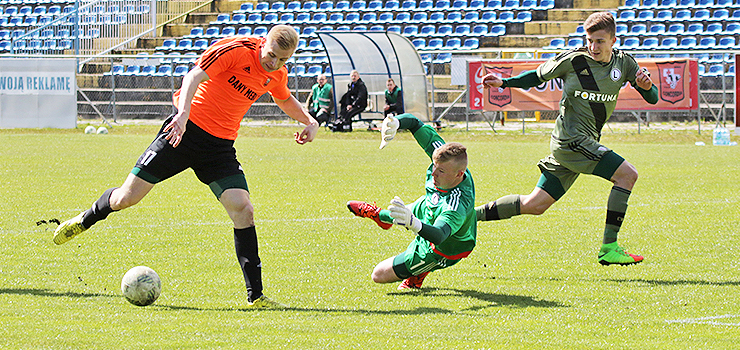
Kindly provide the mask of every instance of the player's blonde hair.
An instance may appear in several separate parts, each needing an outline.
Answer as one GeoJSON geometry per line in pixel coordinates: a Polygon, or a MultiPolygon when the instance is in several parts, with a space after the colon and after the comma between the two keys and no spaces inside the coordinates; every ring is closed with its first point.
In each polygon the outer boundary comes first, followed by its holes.
{"type": "Polygon", "coordinates": [[[453,161],[459,165],[460,170],[464,171],[467,167],[468,161],[466,150],[467,150],[465,146],[460,143],[454,142],[450,142],[452,143],[447,143],[436,149],[433,153],[432,157],[433,161],[437,163],[441,163],[449,161],[453,161]]]}
{"type": "Polygon", "coordinates": [[[597,12],[592,14],[584,21],[583,26],[586,32],[590,34],[595,32],[599,30],[604,30],[612,36],[610,37],[615,37],[616,33],[616,23],[613,15],[609,12],[597,12]]]}
{"type": "Polygon", "coordinates": [[[295,51],[297,47],[299,39],[298,33],[296,31],[292,26],[284,25],[276,25],[270,29],[267,35],[267,40],[274,40],[282,50],[288,50],[295,51]]]}

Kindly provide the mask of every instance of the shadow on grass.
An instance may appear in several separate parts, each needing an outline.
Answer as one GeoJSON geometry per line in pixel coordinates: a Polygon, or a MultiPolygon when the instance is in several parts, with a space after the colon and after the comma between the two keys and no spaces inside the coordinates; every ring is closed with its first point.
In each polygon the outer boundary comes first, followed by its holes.
{"type": "Polygon", "coordinates": [[[644,279],[603,279],[602,281],[608,282],[625,283],[643,283],[652,285],[669,286],[695,285],[700,286],[740,286],[740,281],[723,281],[715,282],[711,281],[693,280],[666,280],[644,279]]]}
{"type": "Polygon", "coordinates": [[[58,292],[52,291],[48,289],[41,289],[21,288],[13,289],[6,288],[4,289],[0,289],[0,294],[29,295],[37,296],[56,297],[84,298],[91,297],[120,297],[117,295],[98,293],[91,293],[69,292],[58,292]]]}

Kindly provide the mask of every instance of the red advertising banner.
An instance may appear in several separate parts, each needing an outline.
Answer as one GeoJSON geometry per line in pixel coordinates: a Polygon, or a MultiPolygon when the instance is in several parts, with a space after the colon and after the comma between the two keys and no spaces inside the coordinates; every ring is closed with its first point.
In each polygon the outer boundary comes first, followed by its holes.
{"type": "MultiPolygon", "coordinates": [[[[470,90],[469,108],[476,110],[499,111],[517,111],[558,110],[563,88],[562,79],[554,79],[546,82],[539,86],[528,89],[512,88],[499,88],[483,89],[482,78],[489,73],[498,74],[502,77],[516,76],[523,72],[535,69],[544,61],[540,60],[492,60],[488,61],[469,61],[469,78],[470,90]]],[[[674,60],[638,60],[639,65],[648,69],[654,84],[659,88],[659,102],[654,105],[648,104],[636,90],[628,83],[622,87],[617,103],[616,110],[694,110],[698,108],[698,64],[696,59],[678,59],[674,60]]]]}

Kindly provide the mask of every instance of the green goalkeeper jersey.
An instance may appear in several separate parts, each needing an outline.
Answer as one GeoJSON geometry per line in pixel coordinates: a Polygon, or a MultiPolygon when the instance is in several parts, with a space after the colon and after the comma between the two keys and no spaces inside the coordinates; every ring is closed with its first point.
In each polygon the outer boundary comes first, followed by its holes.
{"type": "MultiPolygon", "coordinates": [[[[418,199],[411,205],[413,214],[423,223],[441,228],[445,223],[451,230],[450,235],[443,241],[436,245],[420,236],[415,237],[418,242],[425,243],[436,253],[448,259],[460,259],[468,256],[475,246],[477,232],[475,208],[475,192],[473,179],[469,169],[466,169],[463,181],[454,188],[442,189],[435,187],[432,175],[433,163],[427,168],[425,186],[426,194],[418,199]]],[[[431,159],[434,150],[446,143],[432,127],[425,125],[409,114],[403,114],[398,117],[402,127],[409,124],[410,119],[414,119],[416,125],[410,128],[417,142],[431,159]]]]}
{"type": "Polygon", "coordinates": [[[536,72],[541,81],[545,81],[561,77],[563,81],[563,94],[560,103],[560,115],[557,119],[555,128],[552,134],[554,140],[562,144],[584,136],[599,141],[601,134],[601,129],[614,110],[621,87],[627,82],[635,86],[636,75],[639,66],[633,57],[619,50],[613,49],[612,59],[608,63],[596,61],[590,57],[586,48],[581,48],[565,52],[542,64],[537,68],[536,72]]]}

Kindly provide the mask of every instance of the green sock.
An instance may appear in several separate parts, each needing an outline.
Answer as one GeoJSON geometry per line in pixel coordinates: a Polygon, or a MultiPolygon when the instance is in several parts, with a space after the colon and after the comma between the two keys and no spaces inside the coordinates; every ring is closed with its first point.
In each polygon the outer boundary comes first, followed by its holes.
{"type": "Polygon", "coordinates": [[[628,205],[628,201],[631,191],[617,186],[613,186],[608,199],[606,221],[603,242],[605,244],[616,242],[618,237],[618,233],[621,227],[628,205]]]}
{"type": "Polygon", "coordinates": [[[483,205],[475,208],[476,209],[477,221],[503,220],[521,214],[520,207],[520,195],[508,195],[498,199],[494,202],[483,205]]]}
{"type": "Polygon", "coordinates": [[[379,213],[379,217],[382,222],[389,223],[393,223],[393,219],[390,215],[390,210],[386,209],[382,209],[379,213]]]}

